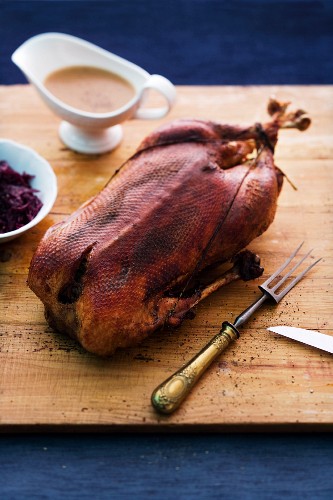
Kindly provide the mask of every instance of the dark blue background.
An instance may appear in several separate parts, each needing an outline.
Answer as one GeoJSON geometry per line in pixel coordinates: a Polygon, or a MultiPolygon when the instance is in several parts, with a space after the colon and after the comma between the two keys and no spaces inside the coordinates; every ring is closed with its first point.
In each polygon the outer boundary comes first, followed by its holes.
{"type": "Polygon", "coordinates": [[[202,499],[305,500],[332,500],[333,484],[333,440],[331,436],[319,435],[222,435],[218,434],[198,435],[137,435],[118,435],[18,436],[2,438],[0,449],[0,480],[2,499],[43,499],[47,498],[103,500],[110,499],[152,499],[175,500],[202,499]]]}
{"type": "Polygon", "coordinates": [[[0,83],[12,84],[26,81],[21,73],[10,61],[10,55],[23,41],[36,34],[49,31],[59,31],[82,37],[138,64],[151,73],[161,73],[177,84],[324,84],[333,82],[333,2],[329,0],[228,0],[164,0],[56,1],[14,1],[1,1],[0,32],[0,83]]]}
{"type": "MultiPolygon", "coordinates": [[[[10,62],[10,55],[24,40],[36,34],[49,31],[63,32],[82,37],[140,65],[150,72],[163,74],[178,84],[333,84],[332,50],[333,46],[333,2],[314,0],[275,1],[271,0],[164,0],[119,0],[115,1],[0,1],[0,84],[25,83],[24,75],[10,62]]],[[[171,434],[136,434],[121,433],[104,435],[78,434],[3,435],[0,440],[0,497],[4,499],[89,498],[190,499],[194,498],[273,499],[333,499],[333,434],[171,434]]]]}

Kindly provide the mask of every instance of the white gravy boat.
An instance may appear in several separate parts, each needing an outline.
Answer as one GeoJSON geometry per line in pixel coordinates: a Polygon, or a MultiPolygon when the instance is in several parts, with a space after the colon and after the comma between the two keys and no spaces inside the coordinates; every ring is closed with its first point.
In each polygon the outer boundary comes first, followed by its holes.
{"type": "Polygon", "coordinates": [[[12,60],[21,70],[29,81],[36,89],[44,101],[51,109],[57,115],[62,119],[59,130],[60,138],[70,148],[76,151],[89,154],[102,153],[109,151],[116,147],[122,139],[123,133],[120,123],[130,118],[147,119],[155,119],[163,117],[167,114],[175,101],[176,93],[175,88],[169,80],[159,75],[151,75],[140,67],[95,45],[74,36],[58,33],[46,33],[32,37],[21,45],[12,55],[12,60]],[[123,106],[111,112],[103,113],[95,113],[79,110],[63,102],[52,94],[44,85],[45,78],[52,72],[69,66],[91,66],[110,71],[124,78],[131,83],[135,90],[135,96],[123,106]],[[165,100],[165,107],[151,108],[144,107],[145,94],[149,89],[153,89],[161,94],[165,100]]]}

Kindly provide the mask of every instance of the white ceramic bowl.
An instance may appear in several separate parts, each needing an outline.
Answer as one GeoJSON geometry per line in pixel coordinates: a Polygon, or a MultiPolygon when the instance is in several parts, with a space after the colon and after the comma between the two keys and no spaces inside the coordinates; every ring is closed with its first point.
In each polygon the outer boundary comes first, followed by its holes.
{"type": "Polygon", "coordinates": [[[13,169],[21,174],[24,172],[35,177],[30,182],[31,187],[38,190],[37,195],[43,204],[42,207],[34,219],[24,226],[16,230],[9,232],[0,234],[0,244],[13,239],[21,235],[39,223],[50,211],[56,199],[57,193],[57,180],[53,170],[47,161],[32,149],[16,142],[5,139],[0,139],[0,161],[5,160],[13,169]]]}

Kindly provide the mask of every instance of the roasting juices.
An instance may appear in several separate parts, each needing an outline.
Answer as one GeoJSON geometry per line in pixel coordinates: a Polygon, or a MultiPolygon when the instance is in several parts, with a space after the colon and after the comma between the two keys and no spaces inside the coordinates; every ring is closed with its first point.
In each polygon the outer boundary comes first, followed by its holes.
{"type": "Polygon", "coordinates": [[[126,79],[110,71],[90,66],[70,66],[62,68],[51,73],[45,79],[44,84],[47,90],[64,103],[74,108],[91,113],[109,113],[122,107],[135,96],[135,89],[126,79]]]}

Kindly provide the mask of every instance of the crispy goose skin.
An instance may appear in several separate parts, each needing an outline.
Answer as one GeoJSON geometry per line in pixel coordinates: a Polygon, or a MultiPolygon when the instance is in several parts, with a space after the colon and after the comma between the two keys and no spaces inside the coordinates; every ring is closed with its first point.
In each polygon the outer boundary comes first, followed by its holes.
{"type": "Polygon", "coordinates": [[[46,317],[52,327],[77,339],[87,350],[100,355],[111,355],[116,348],[134,345],[163,325],[178,325],[197,303],[214,290],[236,278],[250,279],[262,274],[258,259],[247,251],[241,254],[231,271],[203,289],[194,285],[194,279],[208,266],[232,259],[256,237],[266,230],[274,218],[278,195],[282,186],[283,174],[274,164],[273,153],[278,131],[282,126],[304,128],[304,112],[286,113],[286,105],[271,100],[269,107],[272,120],[264,126],[257,124],[248,128],[193,120],[180,120],[159,128],[145,139],[135,153],[97,196],[87,202],[66,220],[49,228],[33,256],[29,272],[28,284],[45,305],[46,317]],[[246,160],[250,152],[255,159],[246,160]]]}

